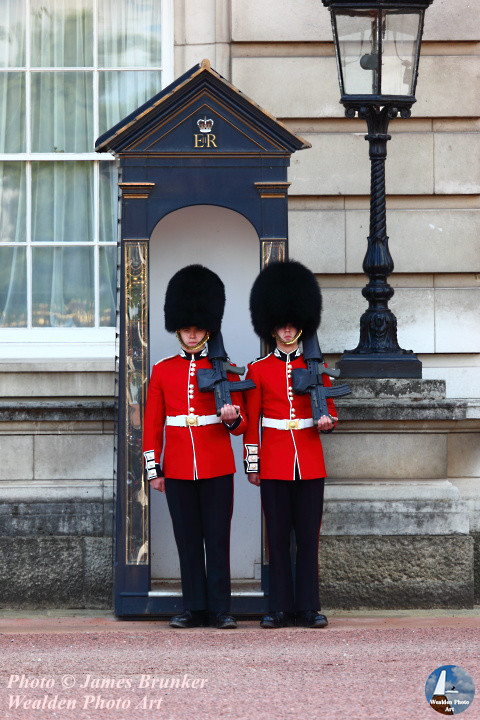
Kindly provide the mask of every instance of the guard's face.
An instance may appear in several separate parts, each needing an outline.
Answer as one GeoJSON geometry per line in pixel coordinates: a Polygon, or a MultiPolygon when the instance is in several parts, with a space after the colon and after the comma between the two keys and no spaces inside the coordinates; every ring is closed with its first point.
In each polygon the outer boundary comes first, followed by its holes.
{"type": "Polygon", "coordinates": [[[287,343],[291,342],[299,330],[294,326],[290,324],[284,325],[286,326],[276,328],[275,331],[277,335],[283,342],[287,343]]]}
{"type": "Polygon", "coordinates": [[[181,339],[184,345],[188,347],[194,347],[200,343],[205,336],[207,332],[205,329],[202,329],[195,326],[192,326],[187,328],[181,328],[179,331],[181,339]]]}

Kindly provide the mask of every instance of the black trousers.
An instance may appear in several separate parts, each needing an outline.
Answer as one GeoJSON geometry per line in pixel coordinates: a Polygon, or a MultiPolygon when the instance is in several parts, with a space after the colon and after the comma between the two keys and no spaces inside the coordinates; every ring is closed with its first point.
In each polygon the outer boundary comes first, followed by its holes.
{"type": "Polygon", "coordinates": [[[266,523],[269,554],[269,611],[291,611],[320,610],[318,564],[319,535],[323,510],[324,478],[300,481],[297,477],[296,481],[268,480],[261,480],[261,497],[266,523]],[[296,550],[296,564],[295,583],[293,580],[290,547],[291,529],[295,530],[296,550]]]}
{"type": "Polygon", "coordinates": [[[230,607],[231,584],[230,579],[230,530],[233,505],[233,474],[192,481],[166,478],[166,495],[179,555],[184,609],[195,610],[208,610],[212,612],[228,611],[230,607]]]}

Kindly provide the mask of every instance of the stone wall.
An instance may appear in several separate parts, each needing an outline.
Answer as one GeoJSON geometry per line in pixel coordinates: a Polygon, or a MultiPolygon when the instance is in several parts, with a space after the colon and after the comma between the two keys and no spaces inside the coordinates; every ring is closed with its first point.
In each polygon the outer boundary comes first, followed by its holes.
{"type": "Polygon", "coordinates": [[[1,392],[0,409],[0,447],[2,458],[0,469],[0,563],[3,569],[0,584],[0,605],[16,607],[112,607],[113,487],[114,445],[113,362],[32,361],[3,363],[0,375],[1,392]]]}
{"type": "Polygon", "coordinates": [[[349,380],[353,394],[336,402],[341,422],[336,432],[323,438],[328,476],[325,493],[326,502],[320,550],[324,604],[336,607],[471,607],[478,598],[478,550],[475,546],[480,521],[478,483],[480,471],[480,401],[445,399],[445,382],[426,380],[360,380],[349,380]]]}

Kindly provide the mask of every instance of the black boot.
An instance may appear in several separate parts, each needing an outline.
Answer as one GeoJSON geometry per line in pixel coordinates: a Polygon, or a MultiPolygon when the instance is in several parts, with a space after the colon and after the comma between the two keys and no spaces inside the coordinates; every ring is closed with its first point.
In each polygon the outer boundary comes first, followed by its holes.
{"type": "Polygon", "coordinates": [[[263,617],[260,623],[260,627],[266,629],[274,629],[278,628],[287,627],[294,625],[294,617],[292,613],[281,611],[272,611],[263,617]]]}
{"type": "Polygon", "coordinates": [[[315,610],[310,610],[306,611],[296,612],[296,622],[297,626],[311,628],[325,628],[328,624],[328,620],[326,616],[315,610]]]}
{"type": "Polygon", "coordinates": [[[173,617],[170,621],[169,626],[175,628],[187,628],[202,627],[206,625],[207,617],[206,611],[193,611],[187,609],[180,614],[173,617]]]}
{"type": "Polygon", "coordinates": [[[219,629],[237,629],[237,623],[234,617],[228,612],[224,611],[225,612],[210,612],[210,626],[219,629]]]}

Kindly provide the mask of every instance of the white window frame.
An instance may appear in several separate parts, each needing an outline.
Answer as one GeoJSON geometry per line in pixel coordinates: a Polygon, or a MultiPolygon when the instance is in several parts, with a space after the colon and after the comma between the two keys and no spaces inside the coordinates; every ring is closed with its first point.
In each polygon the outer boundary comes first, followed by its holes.
{"type": "Polygon", "coordinates": [[[31,74],[36,71],[47,72],[93,72],[93,111],[94,115],[93,132],[95,140],[99,135],[98,120],[98,85],[99,73],[103,71],[161,71],[163,88],[174,80],[174,0],[162,0],[162,67],[99,67],[97,59],[98,44],[97,9],[97,0],[93,0],[93,31],[94,65],[90,67],[60,68],[32,67],[30,56],[30,1],[26,0],[26,68],[1,68],[2,72],[25,72],[26,114],[26,153],[0,153],[0,162],[24,162],[26,166],[26,243],[2,242],[1,247],[26,247],[27,303],[28,328],[0,328],[1,359],[92,358],[113,359],[115,354],[115,343],[116,327],[99,327],[99,247],[116,247],[115,243],[99,242],[99,171],[101,162],[115,162],[114,156],[107,153],[35,153],[31,151],[31,74]],[[84,243],[32,242],[31,233],[31,191],[32,163],[40,161],[56,162],[71,161],[87,161],[93,163],[94,213],[94,241],[84,243]],[[32,327],[32,247],[94,247],[94,271],[95,327],[85,328],[44,328],[32,327]]]}

